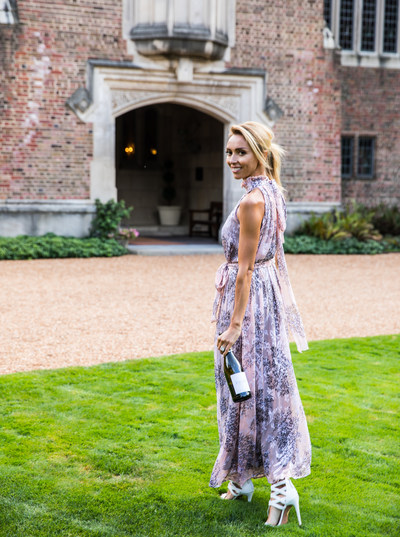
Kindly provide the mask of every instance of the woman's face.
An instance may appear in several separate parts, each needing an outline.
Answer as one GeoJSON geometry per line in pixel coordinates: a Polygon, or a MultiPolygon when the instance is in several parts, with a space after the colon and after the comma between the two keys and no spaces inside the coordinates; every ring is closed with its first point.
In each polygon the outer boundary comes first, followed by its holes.
{"type": "Polygon", "coordinates": [[[234,134],[229,139],[226,148],[226,160],[228,165],[231,169],[235,179],[245,179],[251,176],[265,175],[265,169],[253,153],[244,137],[239,134],[234,134]]]}

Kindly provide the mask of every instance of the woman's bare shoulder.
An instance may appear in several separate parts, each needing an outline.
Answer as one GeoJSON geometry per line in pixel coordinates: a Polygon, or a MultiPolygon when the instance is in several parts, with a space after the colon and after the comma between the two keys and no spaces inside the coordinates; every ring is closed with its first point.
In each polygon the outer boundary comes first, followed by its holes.
{"type": "Polygon", "coordinates": [[[240,222],[244,218],[251,221],[256,220],[257,221],[261,219],[264,213],[264,206],[265,204],[263,194],[257,189],[255,189],[250,192],[242,199],[238,208],[237,216],[240,222]]]}
{"type": "Polygon", "coordinates": [[[246,195],[242,200],[240,204],[241,205],[245,205],[250,207],[261,204],[264,204],[264,197],[261,191],[257,188],[255,188],[246,195]]]}

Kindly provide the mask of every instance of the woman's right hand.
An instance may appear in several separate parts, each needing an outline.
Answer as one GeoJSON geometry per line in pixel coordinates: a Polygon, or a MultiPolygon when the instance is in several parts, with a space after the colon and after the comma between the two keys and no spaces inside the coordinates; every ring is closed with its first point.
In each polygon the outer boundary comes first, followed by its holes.
{"type": "Polygon", "coordinates": [[[241,334],[241,326],[229,326],[229,328],[218,336],[217,341],[217,347],[218,349],[224,357],[229,351],[240,336],[241,334]]]}

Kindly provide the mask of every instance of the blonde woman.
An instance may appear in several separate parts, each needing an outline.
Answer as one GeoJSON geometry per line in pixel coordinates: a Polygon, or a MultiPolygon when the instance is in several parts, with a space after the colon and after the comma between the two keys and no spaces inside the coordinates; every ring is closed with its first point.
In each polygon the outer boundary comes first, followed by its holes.
{"type": "Polygon", "coordinates": [[[311,447],[307,424],[299,394],[291,360],[288,337],[290,330],[300,352],[308,348],[302,323],[290,285],[283,249],[283,235],[286,223],[286,209],[279,175],[283,150],[273,142],[272,130],[254,121],[232,126],[226,148],[226,160],[235,180],[241,180],[245,193],[225,222],[221,233],[226,261],[218,270],[216,278],[216,296],[214,304],[214,318],[216,322],[215,365],[220,450],[211,475],[210,487],[218,487],[229,479],[228,492],[220,496],[227,501],[245,495],[250,502],[254,489],[251,479],[266,477],[271,486],[271,491],[266,524],[274,527],[287,523],[290,507],[295,506],[299,524],[301,524],[298,494],[290,479],[305,477],[310,473],[311,447]],[[224,376],[223,364],[226,353],[231,349],[241,363],[249,381],[252,398],[238,404],[233,402],[224,376]]]}

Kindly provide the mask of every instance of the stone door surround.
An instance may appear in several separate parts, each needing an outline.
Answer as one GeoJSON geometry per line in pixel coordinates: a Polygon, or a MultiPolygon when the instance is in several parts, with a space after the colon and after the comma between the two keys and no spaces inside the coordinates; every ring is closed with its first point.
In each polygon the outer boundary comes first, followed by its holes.
{"type": "MultiPolygon", "coordinates": [[[[93,160],[91,164],[91,200],[99,199],[106,201],[117,196],[115,160],[115,119],[128,111],[142,107],[159,103],[173,103],[197,109],[216,118],[225,125],[225,140],[231,125],[249,120],[259,121],[272,126],[272,122],[265,113],[266,99],[266,73],[260,70],[238,69],[219,71],[194,71],[190,60],[180,59],[172,69],[142,68],[129,63],[89,60],[89,86],[86,92],[78,91],[91,99],[91,104],[83,113],[77,105],[74,110],[81,120],[93,124],[93,160]]],[[[241,193],[240,182],[232,182],[229,170],[224,166],[224,210],[225,216],[232,209],[241,193]]],[[[221,147],[221,159],[224,159],[224,147],[221,147]]]]}

